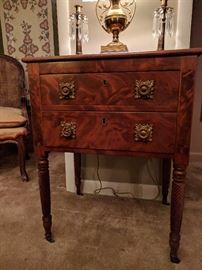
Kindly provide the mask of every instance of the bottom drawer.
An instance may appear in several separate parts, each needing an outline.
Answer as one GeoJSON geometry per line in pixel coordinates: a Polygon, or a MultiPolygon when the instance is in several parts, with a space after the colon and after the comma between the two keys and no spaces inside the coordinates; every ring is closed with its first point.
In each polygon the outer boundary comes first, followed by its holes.
{"type": "Polygon", "coordinates": [[[111,112],[107,113],[99,112],[87,112],[76,111],[72,112],[42,112],[42,122],[43,138],[44,146],[75,148],[86,149],[113,150],[119,150],[143,152],[168,153],[173,153],[175,148],[176,122],[176,114],[172,113],[135,113],[111,112]]]}

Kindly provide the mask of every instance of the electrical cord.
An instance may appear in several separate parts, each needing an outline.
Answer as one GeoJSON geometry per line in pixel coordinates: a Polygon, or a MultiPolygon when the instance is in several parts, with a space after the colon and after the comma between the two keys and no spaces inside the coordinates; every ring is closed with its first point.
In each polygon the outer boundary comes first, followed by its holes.
{"type": "Polygon", "coordinates": [[[157,187],[158,190],[157,195],[153,198],[152,199],[152,200],[156,200],[160,195],[161,192],[159,184],[159,179],[157,179],[153,176],[149,166],[149,162],[153,161],[151,160],[153,159],[148,159],[147,164],[146,163],[147,170],[149,174],[149,175],[153,182],[157,187]]]}
{"type": "Polygon", "coordinates": [[[128,195],[132,198],[134,199],[135,198],[133,194],[129,192],[120,192],[116,191],[113,187],[103,187],[102,181],[100,177],[99,168],[100,170],[100,164],[99,155],[97,155],[97,166],[96,170],[97,178],[100,184],[100,187],[94,190],[94,194],[98,195],[102,190],[111,190],[112,194],[116,197],[123,197],[123,195],[128,195]]]}
{"type": "MultiPolygon", "coordinates": [[[[100,187],[94,190],[94,194],[97,195],[103,190],[111,190],[112,194],[116,197],[120,197],[118,198],[128,195],[128,197],[135,199],[135,195],[130,192],[120,192],[116,191],[113,187],[103,187],[103,184],[101,179],[99,169],[100,171],[100,161],[98,153],[97,155],[97,164],[96,173],[98,181],[99,181],[100,187]]],[[[150,176],[154,183],[155,184],[156,184],[158,188],[158,192],[157,195],[151,200],[155,200],[159,197],[160,193],[160,188],[158,183],[158,179],[157,181],[152,174],[148,163],[151,160],[148,160],[147,165],[147,169],[150,176]]]]}

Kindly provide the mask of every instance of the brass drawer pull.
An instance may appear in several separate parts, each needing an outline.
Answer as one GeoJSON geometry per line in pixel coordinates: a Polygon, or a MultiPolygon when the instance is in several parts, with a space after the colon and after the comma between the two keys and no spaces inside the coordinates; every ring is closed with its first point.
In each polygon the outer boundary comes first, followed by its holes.
{"type": "Polygon", "coordinates": [[[155,81],[153,80],[145,80],[147,81],[140,80],[136,80],[135,87],[135,99],[139,99],[143,98],[144,99],[153,99],[154,95],[154,91],[155,81]]]}
{"type": "Polygon", "coordinates": [[[73,81],[69,81],[71,82],[60,82],[59,85],[59,99],[63,99],[67,100],[71,99],[75,99],[76,90],[75,87],[75,82],[73,81]]]}
{"type": "Polygon", "coordinates": [[[71,122],[61,121],[60,125],[61,129],[61,137],[65,137],[67,139],[75,139],[76,137],[76,124],[75,122],[71,122]]]}
{"type": "Polygon", "coordinates": [[[153,129],[153,125],[151,124],[136,124],[135,127],[135,134],[134,139],[135,141],[148,142],[152,142],[153,129]]]}

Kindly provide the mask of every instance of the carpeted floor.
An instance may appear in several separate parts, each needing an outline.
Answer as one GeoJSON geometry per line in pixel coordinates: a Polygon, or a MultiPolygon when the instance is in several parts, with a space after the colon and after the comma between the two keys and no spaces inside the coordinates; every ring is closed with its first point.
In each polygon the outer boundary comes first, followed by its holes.
{"type": "Polygon", "coordinates": [[[182,262],[178,265],[170,264],[169,259],[168,235],[169,231],[169,207],[163,206],[160,202],[90,195],[79,196],[66,192],[65,187],[64,164],[63,154],[50,154],[50,163],[52,198],[53,231],[56,242],[51,244],[44,240],[44,233],[41,220],[41,212],[38,189],[36,165],[33,156],[27,163],[27,170],[30,177],[30,182],[26,183],[21,182],[15,156],[0,157],[0,270],[110,270],[202,270],[202,164],[198,163],[189,166],[184,216],[182,228],[180,255],[182,262]]]}

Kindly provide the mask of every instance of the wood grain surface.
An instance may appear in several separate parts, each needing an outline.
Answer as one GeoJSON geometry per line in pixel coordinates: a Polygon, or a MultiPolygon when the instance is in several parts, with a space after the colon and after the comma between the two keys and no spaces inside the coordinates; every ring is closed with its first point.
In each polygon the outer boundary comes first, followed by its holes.
{"type": "MultiPolygon", "coordinates": [[[[125,106],[124,110],[137,111],[166,111],[173,112],[177,111],[179,90],[179,83],[180,73],[176,71],[163,71],[161,72],[136,72],[114,73],[97,73],[92,74],[90,73],[80,74],[48,75],[44,75],[40,76],[41,100],[43,106],[47,105],[46,109],[51,109],[51,105],[58,105],[58,108],[52,106],[52,109],[61,109],[61,106],[65,106],[66,110],[76,108],[72,105],[80,105],[80,109],[86,110],[85,104],[87,106],[91,105],[91,110],[96,110],[96,106],[105,106],[104,110],[110,109],[104,105],[117,106],[121,107],[125,106]],[[153,98],[144,98],[144,96],[137,98],[135,96],[136,82],[141,81],[145,83],[149,80],[154,82],[153,98]],[[59,83],[74,82],[75,86],[75,99],[60,99],[60,92],[59,83]]],[[[114,111],[118,108],[114,107],[114,111]]]]}

